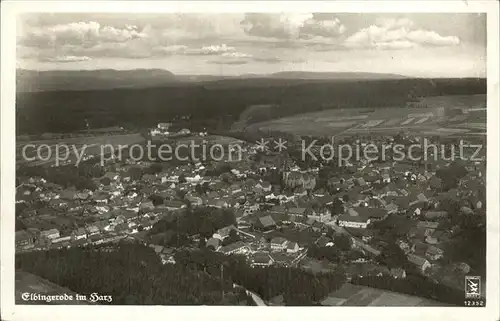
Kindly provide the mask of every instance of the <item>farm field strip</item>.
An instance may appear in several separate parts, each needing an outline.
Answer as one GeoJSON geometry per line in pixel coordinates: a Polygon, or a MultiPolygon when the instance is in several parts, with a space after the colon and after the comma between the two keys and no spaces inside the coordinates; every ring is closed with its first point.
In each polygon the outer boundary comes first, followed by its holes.
{"type": "Polygon", "coordinates": [[[408,119],[402,122],[401,125],[406,125],[412,122],[415,118],[408,118],[408,119]]]}
{"type": "Polygon", "coordinates": [[[423,118],[415,122],[415,124],[420,124],[425,122],[429,120],[429,117],[424,117],[426,118],[423,118]]]}
{"type": "Polygon", "coordinates": [[[118,145],[128,146],[144,142],[145,139],[139,134],[127,134],[125,135],[118,135],[93,137],[77,138],[61,140],[51,140],[27,142],[23,142],[16,145],[16,164],[23,165],[27,164],[31,166],[36,166],[53,163],[57,155],[61,158],[68,158],[68,162],[75,162],[77,159],[75,152],[80,155],[84,147],[84,156],[93,155],[99,155],[102,150],[107,151],[112,149],[104,147],[107,145],[113,146],[113,149],[117,149],[118,145]],[[23,147],[29,144],[36,145],[26,150],[26,157],[29,158],[37,157],[39,159],[33,160],[24,159],[22,153],[23,147]],[[43,147],[38,155],[36,148],[43,144],[49,146],[50,150],[43,147]],[[63,145],[69,147],[69,155],[67,150],[63,145]],[[49,156],[50,152],[51,158],[47,160],[43,160],[49,156]],[[58,155],[55,154],[58,147],[58,155]]]}
{"type": "Polygon", "coordinates": [[[371,120],[361,126],[364,127],[374,127],[379,125],[383,122],[385,121],[383,120],[371,120]]]}
{"type": "Polygon", "coordinates": [[[441,303],[423,298],[418,297],[365,286],[346,284],[345,286],[336,292],[332,293],[322,301],[322,305],[327,306],[434,306],[441,305],[441,303]]]}

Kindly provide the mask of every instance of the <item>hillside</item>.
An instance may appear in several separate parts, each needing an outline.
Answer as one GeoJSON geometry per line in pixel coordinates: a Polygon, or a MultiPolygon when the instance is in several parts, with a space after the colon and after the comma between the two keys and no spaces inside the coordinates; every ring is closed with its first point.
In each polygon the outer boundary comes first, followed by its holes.
{"type": "Polygon", "coordinates": [[[179,83],[203,83],[208,86],[232,87],[237,86],[269,86],[301,83],[310,81],[353,80],[402,79],[407,77],[392,74],[360,73],[355,72],[351,73],[291,72],[281,72],[268,75],[260,75],[252,74],[237,76],[200,75],[175,75],[169,71],[161,69],[150,69],[118,70],[108,69],[75,71],[67,70],[41,71],[17,69],[17,92],[57,91],[62,90],[103,90],[117,88],[135,88],[156,87],[179,83]]]}
{"type": "Polygon", "coordinates": [[[16,91],[21,92],[51,91],[62,90],[80,90],[105,89],[133,87],[149,87],[169,84],[178,81],[173,73],[166,70],[156,69],[114,70],[110,69],[94,70],[69,71],[65,70],[45,71],[23,70],[18,68],[16,80],[16,91]]]}
{"type": "Polygon", "coordinates": [[[87,119],[91,128],[118,126],[139,129],[167,121],[177,122],[180,127],[188,126],[192,130],[226,130],[240,118],[240,114],[247,108],[254,105],[273,105],[273,108],[261,108],[246,114],[253,122],[257,122],[312,111],[342,108],[360,108],[403,107],[415,97],[426,97],[448,95],[486,94],[486,80],[473,78],[457,79],[410,79],[356,80],[318,80],[308,81],[293,79],[268,79],[264,82],[259,78],[205,82],[179,82],[171,81],[167,85],[145,88],[121,88],[93,90],[66,90],[35,92],[18,92],[16,99],[16,129],[18,134],[53,132],[71,132],[85,129],[87,119]],[[186,115],[189,120],[178,120],[186,115]]]}
{"type": "Polygon", "coordinates": [[[270,75],[271,78],[290,79],[327,79],[334,80],[332,79],[345,80],[349,79],[352,80],[357,80],[380,79],[404,79],[409,77],[395,74],[376,73],[360,72],[312,72],[290,71],[285,71],[283,72],[274,73],[270,75]]]}

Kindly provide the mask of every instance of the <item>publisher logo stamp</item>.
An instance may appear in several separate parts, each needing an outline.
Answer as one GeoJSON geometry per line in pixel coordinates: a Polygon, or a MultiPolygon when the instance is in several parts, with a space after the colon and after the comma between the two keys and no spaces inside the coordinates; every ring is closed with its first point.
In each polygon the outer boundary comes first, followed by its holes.
{"type": "Polygon", "coordinates": [[[479,299],[481,296],[481,277],[479,276],[465,276],[465,298],[470,299],[479,299]]]}

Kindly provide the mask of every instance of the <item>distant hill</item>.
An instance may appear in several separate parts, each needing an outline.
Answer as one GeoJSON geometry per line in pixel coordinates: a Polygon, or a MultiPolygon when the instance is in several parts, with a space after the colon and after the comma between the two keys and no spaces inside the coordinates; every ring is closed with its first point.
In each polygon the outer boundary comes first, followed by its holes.
{"type": "Polygon", "coordinates": [[[67,90],[71,91],[78,90],[102,90],[118,88],[137,88],[158,87],[179,84],[197,84],[202,83],[207,86],[215,88],[254,87],[290,85],[307,82],[317,82],[343,80],[370,80],[393,79],[404,79],[408,77],[391,74],[335,72],[281,72],[267,75],[249,74],[236,76],[200,75],[176,75],[169,71],[160,69],[115,70],[111,69],[71,71],[72,70],[40,71],[18,69],[16,78],[17,92],[30,92],[67,90]]]}
{"type": "Polygon", "coordinates": [[[100,90],[118,88],[141,88],[167,85],[178,82],[175,75],[169,71],[160,69],[113,70],[112,69],[71,71],[67,70],[45,71],[40,71],[17,69],[16,83],[18,92],[54,91],[61,90],[100,90]]]}
{"type": "Polygon", "coordinates": [[[377,73],[359,72],[313,72],[291,71],[285,71],[283,72],[274,73],[268,76],[272,78],[289,79],[327,79],[332,80],[337,79],[342,80],[346,80],[350,79],[354,80],[385,79],[405,79],[409,77],[396,74],[377,73]]]}

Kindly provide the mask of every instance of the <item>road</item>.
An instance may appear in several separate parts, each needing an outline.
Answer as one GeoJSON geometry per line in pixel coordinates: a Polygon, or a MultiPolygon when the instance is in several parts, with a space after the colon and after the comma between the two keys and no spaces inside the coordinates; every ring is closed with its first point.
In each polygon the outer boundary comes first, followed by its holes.
{"type": "Polygon", "coordinates": [[[267,306],[263,300],[255,293],[235,283],[233,283],[233,287],[237,288],[241,288],[245,290],[247,295],[250,295],[257,306],[267,306]]]}

